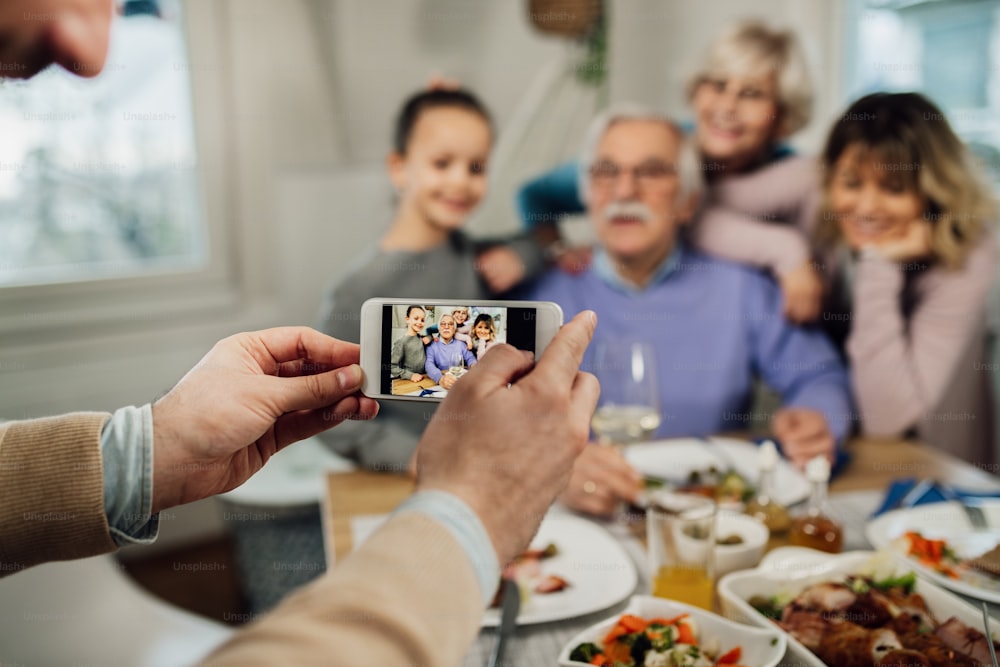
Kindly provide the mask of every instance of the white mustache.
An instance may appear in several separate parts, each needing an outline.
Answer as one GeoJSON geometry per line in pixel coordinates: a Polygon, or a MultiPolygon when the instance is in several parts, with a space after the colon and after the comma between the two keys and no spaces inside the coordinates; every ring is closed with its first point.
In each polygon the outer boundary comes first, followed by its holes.
{"type": "Polygon", "coordinates": [[[632,201],[626,202],[615,201],[604,207],[602,214],[605,220],[609,220],[620,217],[636,218],[643,222],[650,222],[653,218],[653,213],[644,203],[632,201]]]}

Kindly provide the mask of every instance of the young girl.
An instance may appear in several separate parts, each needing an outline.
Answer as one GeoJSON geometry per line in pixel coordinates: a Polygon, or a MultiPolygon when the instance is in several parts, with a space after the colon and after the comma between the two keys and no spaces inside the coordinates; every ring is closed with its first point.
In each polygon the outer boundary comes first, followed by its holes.
{"type": "MultiPolygon", "coordinates": [[[[704,59],[688,83],[687,95],[694,114],[693,134],[699,150],[708,187],[690,240],[703,251],[736,261],[760,263],[773,271],[783,290],[786,316],[796,321],[808,321],[818,316],[822,281],[811,263],[810,247],[800,230],[814,216],[818,203],[818,179],[812,159],[793,155],[783,141],[809,123],[812,106],[812,87],[803,53],[794,34],[752,20],[734,24],[711,44],[704,59]],[[746,253],[747,240],[766,250],[764,255],[746,253]]],[[[556,222],[561,215],[584,212],[578,189],[579,167],[572,162],[526,184],[518,194],[518,207],[526,228],[532,230],[564,270],[577,271],[586,267],[587,251],[565,249],[559,239],[556,222]]]]}
{"type": "MultiPolygon", "coordinates": [[[[409,299],[434,298],[468,302],[490,298],[515,286],[522,279],[541,270],[544,261],[536,245],[528,235],[503,241],[474,241],[460,231],[487,192],[486,172],[494,134],[489,115],[480,101],[466,90],[424,90],[408,98],[396,120],[392,150],[387,159],[388,174],[399,200],[394,217],[378,245],[326,295],[319,329],[342,340],[359,341],[361,304],[370,297],[387,296],[409,299]]],[[[387,401],[382,404],[379,419],[343,429],[327,441],[338,451],[368,464],[406,463],[433,411],[433,404],[387,401]]]]}
{"type": "Polygon", "coordinates": [[[410,305],[407,309],[405,318],[407,329],[403,336],[394,341],[391,349],[390,358],[391,367],[390,376],[394,379],[398,378],[415,382],[419,382],[424,379],[426,360],[426,352],[421,336],[425,318],[425,310],[419,305],[410,305]]]}
{"type": "Polygon", "coordinates": [[[474,346],[474,352],[477,359],[481,359],[484,354],[492,347],[496,344],[496,326],[493,317],[487,313],[481,313],[476,318],[473,326],[474,346]]]}
{"type": "Polygon", "coordinates": [[[821,320],[845,346],[864,434],[895,437],[913,435],[971,461],[984,464],[994,461],[993,407],[989,351],[987,347],[987,299],[997,274],[998,248],[994,234],[995,202],[969,152],[953,132],[940,109],[918,93],[877,93],[858,100],[834,124],[822,154],[824,203],[815,230],[830,293],[821,320]]]}

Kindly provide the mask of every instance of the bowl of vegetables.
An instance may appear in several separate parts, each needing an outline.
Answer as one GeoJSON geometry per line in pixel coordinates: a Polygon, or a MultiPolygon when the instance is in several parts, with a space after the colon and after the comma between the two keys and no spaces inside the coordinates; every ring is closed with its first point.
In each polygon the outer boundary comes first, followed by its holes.
{"type": "Polygon", "coordinates": [[[786,641],[783,633],[776,629],[756,628],[736,623],[713,613],[677,601],[649,596],[634,596],[624,612],[591,626],[574,637],[564,646],[559,656],[559,666],[564,667],[585,667],[589,665],[603,665],[627,667],[712,667],[716,665],[738,665],[748,667],[775,667],[786,650],[786,641]]]}

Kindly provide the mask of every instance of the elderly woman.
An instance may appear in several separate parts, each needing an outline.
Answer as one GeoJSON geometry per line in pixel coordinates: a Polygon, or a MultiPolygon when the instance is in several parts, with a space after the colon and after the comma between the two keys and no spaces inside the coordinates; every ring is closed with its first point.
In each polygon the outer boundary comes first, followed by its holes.
{"type": "MultiPolygon", "coordinates": [[[[818,189],[812,160],[796,156],[782,142],[809,122],[812,108],[812,87],[803,53],[794,34],[752,20],[735,24],[714,41],[688,83],[687,96],[695,115],[691,131],[699,151],[708,188],[690,239],[695,246],[711,254],[738,261],[762,263],[773,270],[783,290],[786,315],[796,321],[812,320],[819,314],[821,280],[811,263],[810,248],[801,232],[787,225],[771,224],[779,221],[801,228],[816,210],[818,189]],[[748,235],[771,250],[766,258],[748,257],[742,248],[748,235]]],[[[524,185],[517,198],[522,219],[564,269],[575,271],[582,265],[580,252],[563,248],[555,222],[563,214],[583,213],[584,208],[579,195],[576,163],[567,164],[524,185]]]]}

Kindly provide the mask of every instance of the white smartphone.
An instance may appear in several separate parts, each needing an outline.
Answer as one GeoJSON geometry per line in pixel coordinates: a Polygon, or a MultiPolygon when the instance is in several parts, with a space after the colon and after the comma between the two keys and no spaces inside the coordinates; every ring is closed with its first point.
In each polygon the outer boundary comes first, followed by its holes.
{"type": "Polygon", "coordinates": [[[550,302],[515,301],[476,301],[392,298],[375,298],[364,302],[361,311],[361,364],[365,377],[361,393],[376,399],[441,400],[461,381],[462,376],[496,345],[503,343],[534,353],[536,361],[563,323],[563,312],[557,304],[550,302]]]}

